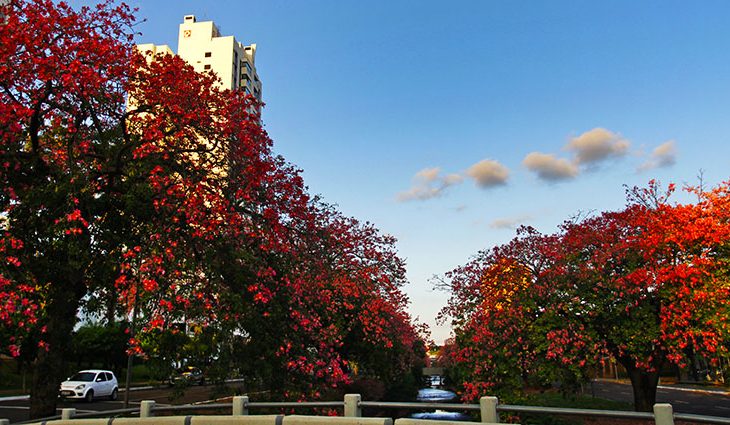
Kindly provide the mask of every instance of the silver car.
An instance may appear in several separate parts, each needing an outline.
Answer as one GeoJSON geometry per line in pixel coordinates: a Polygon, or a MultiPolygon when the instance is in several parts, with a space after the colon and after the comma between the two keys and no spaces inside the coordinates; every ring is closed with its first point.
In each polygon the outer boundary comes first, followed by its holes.
{"type": "Polygon", "coordinates": [[[90,402],[99,397],[108,397],[112,400],[116,400],[118,393],[118,382],[113,372],[105,370],[81,370],[60,384],[59,397],[73,399],[83,399],[90,402]]]}

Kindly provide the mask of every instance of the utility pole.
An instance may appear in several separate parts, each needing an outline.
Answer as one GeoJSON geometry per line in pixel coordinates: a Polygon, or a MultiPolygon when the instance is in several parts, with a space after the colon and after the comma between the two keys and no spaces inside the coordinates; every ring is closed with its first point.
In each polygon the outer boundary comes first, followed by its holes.
{"type": "MultiPolygon", "coordinates": [[[[125,385],[124,408],[129,408],[130,387],[132,375],[133,359],[135,355],[132,351],[128,356],[125,385]]],[[[138,285],[135,285],[135,291],[133,309],[131,321],[130,326],[130,339],[134,339],[136,332],[136,320],[138,304],[138,285]]]]}

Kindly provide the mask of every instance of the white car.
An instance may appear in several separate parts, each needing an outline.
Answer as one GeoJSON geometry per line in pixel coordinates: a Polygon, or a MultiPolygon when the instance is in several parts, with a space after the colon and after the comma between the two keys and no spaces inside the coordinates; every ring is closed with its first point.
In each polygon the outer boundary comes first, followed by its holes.
{"type": "Polygon", "coordinates": [[[81,370],[65,381],[61,383],[59,393],[62,398],[77,399],[83,399],[90,403],[93,399],[98,397],[108,397],[112,400],[116,400],[118,393],[118,382],[113,372],[104,370],[81,370]]]}

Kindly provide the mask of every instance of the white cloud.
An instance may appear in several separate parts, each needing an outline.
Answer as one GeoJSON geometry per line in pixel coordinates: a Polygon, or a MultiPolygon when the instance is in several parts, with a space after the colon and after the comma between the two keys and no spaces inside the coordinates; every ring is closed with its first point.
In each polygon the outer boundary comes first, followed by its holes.
{"type": "Polygon", "coordinates": [[[463,177],[457,174],[450,174],[443,176],[440,175],[441,171],[439,167],[433,167],[424,169],[417,172],[414,177],[412,187],[406,191],[398,193],[396,197],[397,201],[402,202],[414,200],[425,200],[440,196],[449,187],[459,184],[463,181],[463,177]]]}
{"type": "Polygon", "coordinates": [[[558,181],[572,179],[578,175],[579,170],[576,164],[572,163],[565,159],[555,157],[553,154],[546,154],[538,152],[532,152],[523,159],[523,165],[529,170],[537,174],[540,179],[548,181],[558,181]]]}
{"type": "Polygon", "coordinates": [[[399,202],[403,202],[413,200],[425,200],[433,198],[438,196],[441,194],[442,190],[425,186],[415,186],[410,189],[406,191],[398,193],[397,198],[396,198],[399,202]]]}
{"type": "Polygon", "coordinates": [[[668,167],[676,163],[676,144],[674,140],[669,140],[655,148],[647,161],[642,164],[638,169],[638,171],[644,171],[657,168],[668,167]]]}
{"type": "Polygon", "coordinates": [[[619,135],[603,128],[595,128],[571,139],[563,149],[574,152],[576,164],[581,165],[597,163],[613,157],[617,157],[624,156],[629,150],[630,142],[619,135]]]}
{"type": "Polygon", "coordinates": [[[440,172],[440,167],[434,167],[432,168],[428,168],[421,170],[415,174],[415,179],[424,181],[429,182],[433,181],[437,179],[440,172]]]}
{"type": "Polygon", "coordinates": [[[461,183],[463,181],[463,177],[462,176],[458,174],[453,173],[447,175],[442,178],[442,182],[445,184],[449,186],[461,183]]]}
{"type": "Polygon", "coordinates": [[[474,179],[477,185],[482,188],[489,188],[502,185],[505,185],[509,177],[509,170],[497,161],[489,159],[485,159],[471,166],[466,172],[467,175],[474,179]]]}
{"type": "Polygon", "coordinates": [[[532,219],[532,217],[527,215],[522,215],[522,216],[502,218],[493,220],[489,226],[496,229],[514,229],[523,224],[527,221],[532,219]]]}

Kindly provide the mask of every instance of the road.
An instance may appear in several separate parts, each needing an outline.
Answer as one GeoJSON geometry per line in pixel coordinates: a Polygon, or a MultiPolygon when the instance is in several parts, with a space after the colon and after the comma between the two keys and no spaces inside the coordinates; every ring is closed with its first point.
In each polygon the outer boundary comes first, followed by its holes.
{"type": "MultiPolygon", "coordinates": [[[[671,403],[675,413],[684,413],[726,417],[730,417],[730,393],[705,390],[683,389],[660,385],[657,392],[657,403],[671,403]]],[[[631,384],[611,381],[593,381],[592,386],[595,397],[618,401],[633,402],[633,394],[631,384]]],[[[591,389],[589,385],[585,391],[590,394],[591,389]]]]}
{"type": "MultiPolygon", "coordinates": [[[[211,386],[192,386],[186,389],[184,395],[171,401],[172,388],[159,388],[139,390],[130,392],[130,407],[137,407],[142,400],[155,400],[158,406],[174,405],[205,401],[221,396],[215,387],[211,386]]],[[[120,392],[118,400],[114,401],[103,399],[96,400],[91,403],[80,401],[59,401],[56,414],[60,414],[61,409],[70,407],[76,409],[77,413],[104,411],[120,409],[124,408],[124,392],[120,392]]],[[[29,404],[27,398],[18,400],[0,400],[0,419],[9,419],[11,423],[28,420],[29,404]]]]}

